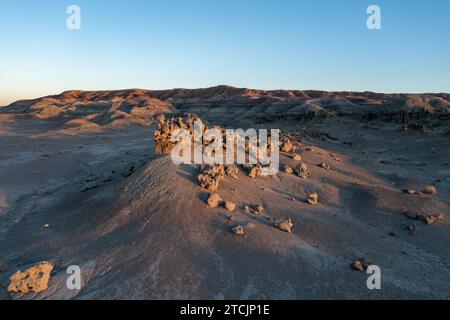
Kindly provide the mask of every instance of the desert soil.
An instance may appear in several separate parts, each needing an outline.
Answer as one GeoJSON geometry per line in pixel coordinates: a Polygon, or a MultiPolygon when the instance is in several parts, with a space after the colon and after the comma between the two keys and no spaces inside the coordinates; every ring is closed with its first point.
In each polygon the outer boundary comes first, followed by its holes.
{"type": "MultiPolygon", "coordinates": [[[[450,95],[395,95],[285,91],[268,92],[227,87],[219,87],[201,90],[69,92],[56,96],[19,102],[0,109],[0,299],[392,299],[450,299],[450,154],[450,95]],[[198,168],[190,165],[175,166],[169,156],[156,156],[153,138],[157,114],[193,112],[210,124],[234,128],[278,128],[289,134],[310,171],[308,179],[282,172],[271,178],[250,178],[240,169],[237,180],[226,176],[218,192],[222,198],[237,205],[234,214],[221,207],[213,209],[206,204],[209,194],[197,182],[198,168]],[[48,289],[38,294],[11,294],[7,292],[10,275],[42,261],[50,261],[54,266],[48,289]],[[382,269],[382,290],[367,290],[366,283],[369,274],[351,269],[353,260],[365,258],[382,269]],[[274,220],[292,219],[294,226],[292,234],[281,231],[265,218],[246,211],[243,207],[262,204],[266,216],[274,220]],[[82,269],[82,290],[66,289],[66,268],[76,264],[82,269]],[[405,212],[426,215],[443,214],[445,220],[428,226],[423,220],[413,220],[405,212]],[[423,190],[434,185],[438,194],[407,194],[404,189],[423,190]],[[311,193],[318,193],[318,205],[312,206],[306,202],[311,193]],[[237,236],[232,229],[239,225],[245,228],[244,236],[237,236]],[[329,171],[320,167],[321,162],[330,165],[329,171]]],[[[294,168],[298,162],[289,154],[281,154],[281,164],[294,168]]]]}

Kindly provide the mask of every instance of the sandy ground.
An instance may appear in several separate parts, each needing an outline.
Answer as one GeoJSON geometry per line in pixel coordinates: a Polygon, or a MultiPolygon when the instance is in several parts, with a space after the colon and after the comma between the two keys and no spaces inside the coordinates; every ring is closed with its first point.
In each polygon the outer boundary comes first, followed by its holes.
{"type": "MultiPolygon", "coordinates": [[[[310,178],[304,179],[281,172],[276,177],[251,179],[241,171],[237,180],[226,177],[219,190],[222,197],[239,205],[232,221],[224,208],[212,209],[206,205],[208,193],[201,189],[196,179],[199,169],[187,165],[176,167],[168,156],[156,156],[152,135],[156,125],[152,123],[62,131],[59,123],[33,117],[3,114],[0,123],[0,296],[4,299],[345,299],[450,299],[450,221],[450,139],[445,127],[431,130],[401,132],[397,123],[367,122],[344,119],[302,121],[285,119],[259,123],[254,126],[280,128],[298,138],[299,152],[310,168],[310,178]],[[11,295],[6,291],[9,276],[40,261],[50,261],[55,265],[48,291],[39,294],[11,295]],[[367,258],[382,270],[382,290],[368,290],[366,286],[367,274],[354,271],[350,266],[353,260],[367,258]],[[262,204],[267,215],[275,219],[291,218],[295,225],[293,234],[284,233],[263,218],[244,212],[243,205],[262,204]],[[82,291],[71,291],[66,288],[66,267],[78,264],[82,270],[82,291]],[[443,213],[447,220],[431,225],[409,219],[404,211],[419,211],[425,214],[443,213]],[[430,184],[438,189],[437,195],[408,195],[402,189],[422,190],[430,184]],[[319,193],[319,206],[310,206],[305,201],[311,192],[319,193]],[[237,237],[231,231],[238,223],[246,227],[246,237],[237,237]],[[416,234],[411,234],[406,227],[414,222],[417,226],[416,234]],[[317,167],[321,162],[329,163],[331,171],[317,167]],[[315,135],[310,132],[327,132],[330,139],[315,135]]],[[[195,110],[211,123],[233,127],[248,127],[251,118],[235,114],[195,110]]],[[[280,163],[296,166],[289,154],[282,154],[280,163]]]]}

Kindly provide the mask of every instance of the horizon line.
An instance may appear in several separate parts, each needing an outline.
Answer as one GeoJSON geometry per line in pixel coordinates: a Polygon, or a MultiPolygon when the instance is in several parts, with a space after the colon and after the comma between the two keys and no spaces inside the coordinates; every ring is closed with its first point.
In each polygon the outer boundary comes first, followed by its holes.
{"type": "Polygon", "coordinates": [[[138,90],[149,91],[161,91],[184,90],[204,90],[222,87],[227,87],[235,89],[243,89],[267,92],[282,91],[302,91],[304,92],[309,91],[333,93],[369,93],[390,95],[388,94],[397,95],[427,95],[450,94],[450,92],[410,91],[411,92],[389,91],[358,90],[352,90],[344,89],[340,90],[332,89],[334,90],[326,89],[309,89],[277,88],[260,88],[237,86],[222,84],[205,87],[179,87],[156,89],[138,87],[114,89],[70,89],[31,98],[27,98],[19,99],[5,105],[0,105],[0,107],[6,107],[15,103],[26,101],[36,100],[60,95],[71,92],[107,92],[130,91],[138,90]]]}

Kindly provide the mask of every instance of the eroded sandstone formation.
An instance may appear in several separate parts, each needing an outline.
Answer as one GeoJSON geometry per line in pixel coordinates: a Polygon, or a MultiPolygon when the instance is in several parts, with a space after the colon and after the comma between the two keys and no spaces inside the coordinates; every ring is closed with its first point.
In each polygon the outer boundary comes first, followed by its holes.
{"type": "Polygon", "coordinates": [[[10,277],[10,284],[8,287],[8,291],[12,293],[20,293],[24,294],[31,293],[38,293],[47,290],[49,281],[50,279],[50,275],[53,269],[53,264],[46,262],[41,262],[23,272],[19,271],[10,277]]]}

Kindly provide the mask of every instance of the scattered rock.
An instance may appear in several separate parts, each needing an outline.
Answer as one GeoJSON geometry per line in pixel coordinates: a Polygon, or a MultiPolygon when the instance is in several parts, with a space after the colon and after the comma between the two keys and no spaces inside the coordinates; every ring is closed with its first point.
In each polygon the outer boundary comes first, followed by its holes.
{"type": "Polygon", "coordinates": [[[248,176],[251,178],[256,178],[260,173],[260,168],[258,167],[254,167],[250,169],[248,176]]]}
{"type": "Polygon", "coordinates": [[[284,172],[289,174],[293,174],[294,170],[290,167],[286,165],[285,165],[283,169],[284,172]]]}
{"type": "Polygon", "coordinates": [[[19,271],[10,277],[11,282],[7,290],[13,293],[20,293],[25,294],[35,292],[33,293],[38,293],[47,290],[51,272],[53,269],[53,264],[45,262],[41,262],[23,272],[19,271]]]}
{"type": "Polygon", "coordinates": [[[351,266],[353,270],[360,272],[363,272],[367,270],[372,263],[367,259],[365,257],[364,259],[356,260],[355,259],[351,266]]]}
{"type": "Polygon", "coordinates": [[[437,190],[436,187],[432,186],[428,186],[424,189],[423,193],[430,195],[437,194],[437,190]]]}
{"type": "Polygon", "coordinates": [[[225,207],[228,211],[233,212],[235,211],[236,207],[236,205],[232,202],[227,201],[226,203],[225,201],[225,207]]]}
{"type": "Polygon", "coordinates": [[[318,165],[318,166],[326,170],[330,170],[331,168],[329,165],[323,162],[318,165]]]}
{"type": "Polygon", "coordinates": [[[417,211],[415,212],[407,211],[402,213],[404,213],[408,218],[416,220],[420,220],[424,222],[429,225],[433,224],[437,222],[445,220],[445,218],[443,214],[426,215],[426,214],[417,211]]]}
{"type": "Polygon", "coordinates": [[[403,131],[424,131],[424,126],[421,124],[416,123],[412,122],[407,122],[409,123],[403,123],[400,130],[403,131]]]}
{"type": "Polygon", "coordinates": [[[294,225],[291,219],[287,219],[277,224],[277,227],[281,230],[290,234],[292,233],[294,225]]]}
{"type": "Polygon", "coordinates": [[[362,264],[359,260],[355,260],[352,264],[351,266],[353,270],[360,272],[364,272],[365,270],[362,264]]]}
{"type": "Polygon", "coordinates": [[[307,165],[305,163],[301,163],[294,170],[297,175],[302,178],[306,179],[309,175],[309,171],[307,165]]]}
{"type": "Polygon", "coordinates": [[[203,188],[210,191],[210,192],[214,192],[218,191],[220,183],[223,179],[225,174],[224,167],[220,165],[216,165],[212,166],[206,165],[208,166],[202,166],[201,171],[202,172],[198,175],[198,179],[202,188],[203,188]]]}
{"type": "Polygon", "coordinates": [[[248,175],[250,178],[254,178],[258,177],[263,178],[271,177],[276,175],[278,171],[278,168],[273,167],[272,165],[264,166],[260,165],[256,165],[249,168],[249,172],[248,175]]]}
{"type": "MultiPolygon", "coordinates": [[[[179,129],[185,129],[194,132],[195,126],[195,122],[201,120],[198,116],[192,114],[186,114],[182,117],[171,115],[166,117],[165,115],[161,115],[158,120],[158,127],[154,134],[154,139],[156,146],[156,152],[158,155],[163,154],[170,154],[175,147],[177,139],[173,139],[173,134],[179,129]]],[[[203,124],[202,133],[207,129],[203,124]]]]}
{"type": "Polygon", "coordinates": [[[312,193],[311,195],[310,193],[308,200],[307,199],[308,204],[313,205],[318,205],[318,194],[316,193],[312,193]]]}
{"type": "Polygon", "coordinates": [[[226,175],[234,179],[238,179],[238,175],[239,169],[235,166],[227,166],[225,171],[226,175]]]}
{"type": "Polygon", "coordinates": [[[295,151],[295,148],[293,144],[291,143],[289,139],[285,138],[281,140],[280,146],[280,150],[281,152],[290,153],[295,151]]]}
{"type": "Polygon", "coordinates": [[[207,202],[210,207],[213,208],[218,208],[220,205],[222,201],[222,198],[216,193],[212,194],[211,194],[207,202]]]}
{"type": "Polygon", "coordinates": [[[335,154],[333,153],[328,154],[333,158],[334,161],[339,162],[342,160],[335,154]]]}
{"type": "Polygon", "coordinates": [[[444,215],[442,214],[437,214],[428,216],[425,218],[425,222],[429,225],[433,224],[437,222],[445,220],[444,219],[444,215]]]}
{"type": "Polygon", "coordinates": [[[259,203],[256,207],[255,205],[255,210],[258,215],[263,215],[265,211],[264,207],[260,204],[259,203]]]}
{"type": "Polygon", "coordinates": [[[419,192],[413,189],[404,189],[403,192],[410,195],[421,195],[421,192],[419,192]]]}
{"type": "Polygon", "coordinates": [[[240,236],[244,236],[245,234],[245,230],[243,226],[239,225],[235,227],[232,230],[234,234],[240,236]]]}

